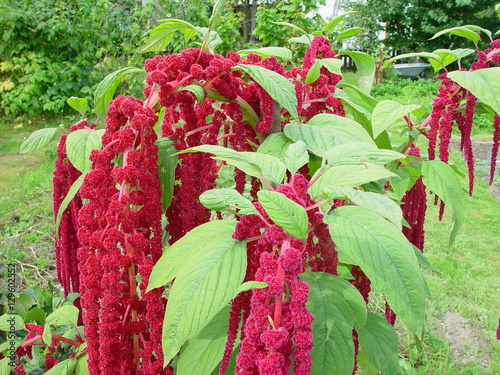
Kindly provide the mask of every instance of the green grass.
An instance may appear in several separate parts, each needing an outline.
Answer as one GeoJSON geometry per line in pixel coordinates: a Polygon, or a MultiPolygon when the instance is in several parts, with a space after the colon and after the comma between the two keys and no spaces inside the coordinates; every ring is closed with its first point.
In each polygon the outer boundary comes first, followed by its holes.
{"type": "Polygon", "coordinates": [[[56,143],[55,141],[41,150],[28,154],[19,154],[19,146],[34,130],[44,127],[57,127],[61,121],[57,119],[47,121],[40,119],[34,121],[1,119],[0,124],[0,203],[0,262],[6,263],[16,263],[22,277],[23,286],[38,284],[46,284],[48,280],[54,280],[55,266],[53,254],[52,226],[53,220],[51,197],[51,183],[56,143]]]}

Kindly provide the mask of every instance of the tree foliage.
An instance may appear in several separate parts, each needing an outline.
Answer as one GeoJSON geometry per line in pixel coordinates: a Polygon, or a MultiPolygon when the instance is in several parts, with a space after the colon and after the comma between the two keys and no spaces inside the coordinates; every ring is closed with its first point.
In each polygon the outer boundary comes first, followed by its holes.
{"type": "Polygon", "coordinates": [[[455,0],[451,1],[431,0],[415,0],[411,2],[400,0],[357,0],[353,1],[344,1],[341,7],[345,10],[358,11],[351,19],[356,26],[363,26],[376,32],[384,30],[387,34],[384,43],[387,47],[402,48],[406,51],[429,50],[434,50],[438,48],[459,48],[470,45],[461,38],[456,37],[446,38],[442,37],[436,40],[429,40],[435,34],[441,30],[447,28],[466,25],[479,25],[484,28],[494,30],[499,27],[497,15],[495,13],[493,2],[486,0],[455,0]]]}

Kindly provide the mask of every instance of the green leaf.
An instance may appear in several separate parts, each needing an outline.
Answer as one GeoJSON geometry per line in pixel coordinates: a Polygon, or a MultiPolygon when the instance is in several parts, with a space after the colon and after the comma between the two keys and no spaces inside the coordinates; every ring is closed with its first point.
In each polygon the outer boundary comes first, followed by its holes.
{"type": "Polygon", "coordinates": [[[318,196],[325,188],[346,187],[356,187],[370,182],[395,176],[396,175],[383,167],[375,164],[367,163],[360,165],[342,165],[330,167],[323,172],[317,172],[313,179],[320,173],[322,173],[310,187],[308,191],[313,198],[318,196]]]}
{"type": "Polygon", "coordinates": [[[307,150],[306,144],[301,141],[292,144],[288,147],[286,151],[284,160],[285,164],[289,170],[293,174],[300,168],[309,162],[309,156],[307,150]]]}
{"type": "Polygon", "coordinates": [[[385,63],[381,66],[381,70],[382,70],[386,68],[393,62],[402,59],[414,57],[422,57],[435,60],[441,64],[442,62],[441,57],[438,55],[433,53],[425,52],[419,52],[417,53],[412,53],[402,54],[394,57],[384,62],[385,63]]]}
{"type": "Polygon", "coordinates": [[[20,293],[16,299],[15,300],[15,312],[19,315],[25,320],[26,314],[29,310],[36,302],[34,298],[33,297],[26,293],[20,293]]]}
{"type": "Polygon", "coordinates": [[[251,53],[257,54],[265,58],[273,56],[281,58],[285,60],[291,60],[293,57],[292,52],[290,49],[282,47],[261,47],[263,48],[251,49],[247,49],[239,51],[238,50],[238,54],[243,55],[247,55],[251,53]]]}
{"type": "Polygon", "coordinates": [[[380,370],[384,375],[399,374],[399,365],[398,356],[399,344],[397,335],[393,327],[383,318],[373,313],[368,313],[368,318],[364,327],[360,328],[356,328],[360,345],[360,349],[366,354],[370,364],[380,370]]]}
{"type": "Polygon", "coordinates": [[[12,368],[9,363],[10,362],[10,358],[8,357],[6,357],[0,360],[0,375],[10,375],[11,373],[11,368],[12,368]]]}
{"type": "Polygon", "coordinates": [[[218,220],[202,224],[194,228],[171,246],[166,249],[163,254],[154,266],[150,276],[147,291],[163,286],[172,281],[179,272],[179,269],[186,263],[186,259],[192,254],[202,251],[207,246],[215,246],[226,238],[231,237],[234,232],[236,225],[236,221],[230,220],[218,220]]]}
{"type": "Polygon", "coordinates": [[[191,24],[185,21],[176,19],[168,19],[159,21],[161,24],[153,29],[145,45],[142,47],[141,52],[158,52],[164,50],[167,45],[172,41],[176,31],[181,31],[184,35],[184,41],[187,42],[191,38],[196,35],[195,27],[191,24]]]}
{"type": "Polygon", "coordinates": [[[189,340],[182,348],[177,361],[177,375],[210,375],[213,370],[222,359],[224,352],[227,339],[228,322],[229,320],[230,306],[226,306],[221,310],[215,316],[200,332],[195,338],[189,340]]]}
{"type": "Polygon", "coordinates": [[[372,365],[368,358],[367,354],[363,351],[359,351],[357,357],[357,362],[359,366],[363,371],[365,375],[377,375],[379,374],[379,370],[372,365]]]}
{"type": "Polygon", "coordinates": [[[238,290],[238,293],[240,293],[253,289],[260,289],[264,288],[268,286],[268,284],[264,282],[251,281],[247,281],[242,284],[238,290]]]}
{"type": "Polygon", "coordinates": [[[160,138],[155,143],[158,147],[158,157],[159,175],[162,191],[162,209],[165,210],[170,206],[172,200],[175,181],[175,171],[178,160],[177,151],[170,138],[160,138]]]}
{"type": "Polygon", "coordinates": [[[357,206],[363,207],[385,218],[395,225],[399,229],[401,229],[403,217],[400,206],[393,200],[383,195],[376,193],[363,191],[350,188],[345,188],[329,189],[327,188],[323,190],[327,195],[331,192],[337,195],[342,194],[353,202],[357,206]]]}
{"type": "Polygon", "coordinates": [[[477,99],[490,106],[495,112],[500,113],[500,67],[492,67],[494,68],[482,69],[470,72],[466,71],[456,71],[448,73],[447,77],[454,81],[464,88],[470,91],[477,99]]]}
{"type": "Polygon", "coordinates": [[[267,154],[252,152],[238,152],[234,150],[214,145],[203,145],[201,146],[197,146],[181,152],[181,153],[198,151],[210,153],[215,155],[214,159],[219,160],[224,160],[228,164],[235,166],[247,174],[254,177],[261,177],[261,174],[268,181],[277,185],[283,180],[286,172],[286,165],[277,158],[267,154]]]}
{"type": "Polygon", "coordinates": [[[83,116],[84,115],[86,111],[88,106],[88,102],[87,99],[83,98],[75,97],[71,97],[67,99],[67,102],[70,107],[74,109],[78,112],[83,116]]]}
{"type": "Polygon", "coordinates": [[[214,4],[211,16],[209,21],[209,25],[210,29],[211,29],[215,28],[218,24],[220,19],[221,14],[225,11],[226,11],[227,5],[227,0],[216,0],[214,4]]]}
{"type": "Polygon", "coordinates": [[[463,211],[463,204],[464,194],[459,180],[456,174],[450,166],[443,162],[438,160],[423,161],[422,168],[423,182],[426,187],[437,195],[446,205],[452,211],[453,223],[449,241],[450,245],[454,240],[462,223],[463,211]]]}
{"type": "Polygon", "coordinates": [[[55,365],[49,370],[44,373],[46,375],[69,375],[73,374],[74,371],[77,364],[77,359],[75,358],[71,358],[73,359],[67,359],[60,362],[55,365]]]}
{"type": "MultiPolygon", "coordinates": [[[[221,238],[216,242],[205,243],[201,249],[185,248],[184,252],[188,253],[183,263],[178,267],[178,271],[175,276],[175,280],[169,294],[169,307],[166,311],[163,325],[162,342],[165,364],[169,363],[172,358],[178,353],[182,345],[188,340],[196,336],[210,321],[215,315],[235,297],[246,273],[246,244],[229,237],[221,238]]],[[[189,232],[184,238],[190,236],[189,232]]]]}
{"type": "Polygon", "coordinates": [[[296,43],[303,44],[307,46],[309,46],[313,37],[313,35],[309,34],[305,35],[303,35],[299,37],[295,37],[288,39],[288,42],[292,43],[296,43]]]}
{"type": "Polygon", "coordinates": [[[199,103],[203,103],[203,102],[205,98],[205,94],[203,89],[201,86],[192,84],[194,85],[191,85],[185,86],[179,89],[179,91],[188,91],[193,93],[197,99],[199,103]]]}
{"type": "Polygon", "coordinates": [[[434,70],[436,72],[452,63],[457,60],[461,61],[460,60],[465,57],[475,53],[475,50],[471,49],[457,49],[453,50],[445,49],[439,49],[432,52],[441,57],[442,65],[434,60],[430,60],[430,63],[434,70]]]}
{"type": "Polygon", "coordinates": [[[306,143],[307,149],[319,156],[323,156],[327,150],[338,143],[337,136],[333,129],[326,127],[303,125],[287,124],[284,129],[284,134],[290,139],[296,142],[300,141],[306,143]]]}
{"type": "Polygon", "coordinates": [[[206,41],[206,46],[209,52],[213,53],[216,47],[222,44],[222,40],[217,32],[208,28],[204,27],[197,27],[195,26],[194,28],[199,37],[203,40],[206,41]]]}
{"type": "Polygon", "coordinates": [[[284,194],[276,192],[260,190],[257,194],[260,203],[272,221],[283,229],[292,236],[303,240],[304,242],[307,238],[308,232],[308,218],[304,207],[286,197],[284,194]]]}
{"type": "Polygon", "coordinates": [[[363,91],[367,94],[369,94],[372,87],[376,69],[376,65],[375,61],[373,57],[365,53],[356,51],[340,51],[339,54],[345,54],[351,57],[356,65],[357,70],[356,79],[357,86],[363,91]]]}
{"type": "Polygon", "coordinates": [[[300,275],[301,279],[309,284],[310,289],[306,308],[314,315],[314,320],[312,325],[314,346],[311,353],[312,361],[311,374],[316,375],[330,374],[333,368],[336,375],[349,375],[353,372],[354,360],[354,346],[352,336],[352,328],[356,326],[361,327],[365,324],[367,317],[366,305],[359,291],[347,281],[337,276],[322,272],[307,272],[300,275]]]}
{"type": "Polygon", "coordinates": [[[297,105],[298,104],[293,84],[286,78],[275,72],[259,66],[238,64],[234,69],[238,69],[243,71],[249,75],[277,102],[290,113],[293,118],[298,119],[297,105]]]}
{"type": "Polygon", "coordinates": [[[98,150],[102,148],[102,143],[101,138],[104,132],[103,129],[94,131],[89,129],[79,129],[69,134],[66,140],[66,152],[69,160],[73,166],[83,173],[89,172],[93,164],[89,159],[92,150],[98,150]]]}
{"type": "MultiPolygon", "coordinates": [[[[337,145],[341,143],[358,142],[364,142],[374,144],[373,140],[369,133],[357,122],[344,117],[332,114],[318,114],[309,120],[308,125],[317,126],[327,126],[334,130],[336,135],[340,139],[337,145]]],[[[336,145],[331,145],[332,147],[336,145]]]]}
{"type": "Polygon", "coordinates": [[[364,208],[355,206],[346,206],[335,209],[323,219],[329,226],[330,233],[339,253],[339,260],[344,263],[344,255],[352,263],[360,266],[363,271],[372,283],[373,287],[383,292],[389,304],[394,311],[418,337],[422,337],[425,315],[426,285],[416,257],[413,248],[404,235],[391,223],[383,219],[379,215],[364,208]]]}
{"type": "Polygon", "coordinates": [[[428,40],[431,40],[445,34],[449,34],[454,35],[472,40],[476,45],[480,39],[480,35],[474,31],[469,28],[471,27],[467,26],[458,26],[460,27],[456,27],[448,28],[437,33],[431,38],[428,40]]]}
{"type": "Polygon", "coordinates": [[[351,11],[340,15],[331,20],[325,27],[325,34],[327,34],[337,26],[343,18],[349,15],[355,14],[356,13],[355,11],[351,11]]]}
{"type": "Polygon", "coordinates": [[[95,105],[94,112],[99,118],[104,119],[108,108],[109,103],[112,99],[117,87],[126,76],[133,73],[137,73],[146,74],[146,73],[143,69],[132,67],[127,67],[116,71],[110,74],[103,79],[97,86],[94,93],[94,101],[95,105]]]}
{"type": "Polygon", "coordinates": [[[24,319],[26,323],[31,323],[35,322],[36,324],[43,325],[45,321],[46,316],[46,312],[45,311],[38,307],[34,307],[27,312],[25,317],[24,319]]]}
{"type": "Polygon", "coordinates": [[[251,201],[241,195],[240,193],[233,189],[212,189],[204,192],[199,196],[200,203],[210,210],[223,211],[228,209],[235,210],[239,209],[239,213],[244,215],[249,214],[258,214],[258,213],[251,201]]]}
{"type": "Polygon", "coordinates": [[[333,96],[338,99],[340,99],[348,115],[352,116],[352,119],[362,125],[365,130],[371,135],[371,113],[364,106],[360,105],[359,97],[356,93],[351,90],[346,91],[342,90],[336,90],[333,96]],[[352,99],[350,95],[354,96],[352,99]]]}
{"type": "Polygon", "coordinates": [[[316,61],[311,67],[306,75],[305,84],[310,84],[316,81],[320,76],[320,72],[322,65],[321,61],[320,60],[316,60],[316,61]]]}
{"type": "Polygon", "coordinates": [[[330,73],[335,74],[342,75],[341,68],[344,62],[340,59],[334,58],[325,58],[320,60],[322,64],[322,66],[326,68],[330,73]]]}
{"type": "Polygon", "coordinates": [[[372,116],[372,125],[373,137],[375,138],[385,130],[392,126],[396,121],[408,115],[412,112],[422,107],[418,105],[403,105],[397,102],[390,100],[383,100],[377,104],[373,111],[372,116]]]}
{"type": "Polygon", "coordinates": [[[56,239],[59,240],[59,228],[63,213],[71,202],[78,192],[83,183],[86,173],[79,176],[72,185],[68,191],[68,192],[61,204],[57,213],[55,225],[54,231],[55,230],[56,239]]]}
{"type": "Polygon", "coordinates": [[[88,360],[88,354],[84,354],[84,355],[80,357],[77,359],[77,363],[75,367],[75,375],[87,375],[89,374],[87,362],[88,360]]]}
{"type": "Polygon", "coordinates": [[[63,305],[54,311],[47,317],[46,321],[46,325],[54,325],[58,326],[65,325],[76,326],[77,321],[79,312],[78,308],[72,305],[63,305]]]}
{"type": "Polygon", "coordinates": [[[299,27],[291,23],[285,22],[270,22],[276,25],[280,25],[289,27],[297,31],[304,36],[308,36],[309,35],[306,31],[299,27]]]}
{"type": "Polygon", "coordinates": [[[357,27],[353,28],[350,28],[343,31],[339,33],[336,37],[336,39],[337,41],[349,38],[355,36],[360,33],[366,31],[366,29],[357,27]]]}
{"type": "Polygon", "coordinates": [[[258,153],[267,154],[275,157],[279,159],[283,159],[286,155],[286,151],[293,141],[288,138],[285,134],[280,132],[281,133],[273,133],[267,136],[263,143],[261,143],[257,151],[258,153]]]}
{"type": "Polygon", "coordinates": [[[0,316],[0,330],[7,332],[11,332],[13,327],[14,329],[15,330],[21,330],[25,329],[25,325],[22,317],[16,314],[5,314],[0,316]]]}
{"type": "Polygon", "coordinates": [[[32,133],[28,138],[28,139],[23,142],[20,147],[20,153],[25,153],[34,151],[39,149],[45,146],[51,142],[54,138],[58,132],[59,128],[47,128],[43,129],[40,129],[32,133]]]}
{"type": "Polygon", "coordinates": [[[355,142],[351,143],[346,143],[332,148],[327,151],[324,156],[328,163],[337,165],[346,164],[362,164],[368,162],[383,165],[395,160],[405,158],[405,155],[392,150],[379,149],[372,144],[361,142],[355,142]]]}

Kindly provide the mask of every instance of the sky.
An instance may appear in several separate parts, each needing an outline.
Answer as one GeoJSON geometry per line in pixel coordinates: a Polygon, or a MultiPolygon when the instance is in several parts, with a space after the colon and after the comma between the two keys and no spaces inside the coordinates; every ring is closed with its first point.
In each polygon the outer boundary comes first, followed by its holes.
{"type": "MultiPolygon", "coordinates": [[[[326,0],[326,2],[325,6],[320,6],[318,11],[319,13],[325,20],[333,15],[333,7],[336,0],[326,0]]],[[[338,2],[341,0],[337,0],[338,2]]]]}

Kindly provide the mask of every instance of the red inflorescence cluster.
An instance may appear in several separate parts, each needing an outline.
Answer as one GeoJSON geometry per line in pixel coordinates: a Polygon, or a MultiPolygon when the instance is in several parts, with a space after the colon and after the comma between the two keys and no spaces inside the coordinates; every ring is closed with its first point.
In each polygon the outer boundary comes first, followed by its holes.
{"type": "MultiPolygon", "coordinates": [[[[82,206],[82,201],[78,192],[63,213],[60,222],[59,231],[56,236],[54,246],[58,279],[66,294],[79,291],[79,277],[77,253],[79,242],[77,237],[78,225],[78,212],[82,206]]],[[[57,156],[53,178],[53,206],[54,218],[56,219],[63,201],[71,187],[81,174],[79,170],[75,168],[69,160],[66,154],[66,140],[68,135],[65,134],[61,136],[57,149],[57,156]]],[[[90,130],[95,129],[95,124],[89,125],[86,121],[82,121],[70,127],[70,132],[86,128],[90,130]]]]}
{"type": "MultiPolygon", "coordinates": [[[[295,173],[288,184],[278,186],[275,190],[304,207],[310,207],[307,211],[311,230],[306,242],[294,238],[272,222],[258,202],[253,203],[260,215],[246,215],[241,218],[237,226],[233,237],[239,240],[255,237],[259,239],[248,244],[248,266],[247,278],[268,283],[266,288],[253,290],[249,305],[245,306],[241,302],[237,307],[238,315],[230,325],[237,326],[242,314],[244,319],[241,347],[237,357],[236,371],[240,374],[287,374],[291,366],[295,374],[310,374],[311,364],[310,352],[312,348],[312,325],[313,317],[306,307],[309,289],[308,284],[302,281],[299,276],[306,269],[314,271],[326,270],[336,274],[336,266],[338,262],[334,245],[331,240],[319,246],[315,244],[320,242],[316,236],[323,237],[322,215],[314,204],[307,192],[308,182],[304,176],[295,173]],[[325,267],[326,260],[330,260],[332,265],[325,267]]],[[[226,347],[223,364],[227,364],[232,344],[226,347]]],[[[225,367],[219,373],[224,373],[225,367]]]]}
{"type": "Polygon", "coordinates": [[[129,97],[119,96],[110,103],[106,121],[107,126],[103,138],[103,150],[92,152],[93,169],[86,175],[81,190],[81,197],[89,201],[80,211],[78,236],[81,246],[78,250],[79,267],[81,275],[80,293],[82,298],[84,328],[87,341],[89,374],[111,374],[120,373],[161,374],[163,370],[163,361],[161,353],[161,327],[165,301],[161,299],[162,289],[156,289],[146,294],[147,283],[154,264],[162,254],[161,209],[161,193],[157,167],[158,149],[154,142],[158,139],[153,129],[158,117],[139,100],[129,97]],[[122,158],[121,165],[115,164],[118,158],[122,158]]]}
{"type": "MultiPolygon", "coordinates": [[[[433,102],[433,108],[430,119],[428,135],[429,141],[429,159],[432,160],[436,158],[436,152],[437,140],[439,137],[439,159],[447,163],[449,156],[449,147],[453,125],[453,123],[456,123],[461,134],[461,147],[468,167],[469,177],[469,194],[472,195],[474,183],[474,160],[471,137],[471,132],[475,107],[476,103],[476,99],[470,92],[456,84],[445,73],[440,76],[442,82],[437,97],[433,102]],[[459,110],[462,99],[466,99],[465,109],[463,113],[459,110]]],[[[492,41],[490,48],[477,54],[477,61],[471,64],[470,71],[487,68],[492,65],[500,65],[500,39],[492,41]]],[[[498,145],[500,141],[500,136],[496,135],[498,132],[497,118],[498,114],[495,114],[494,125],[494,148],[498,149],[498,145]]],[[[491,159],[490,178],[490,183],[492,183],[496,167],[496,156],[492,155],[491,159]]]]}

